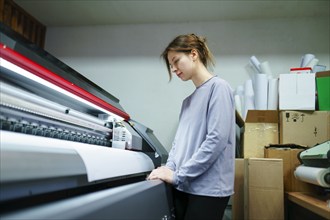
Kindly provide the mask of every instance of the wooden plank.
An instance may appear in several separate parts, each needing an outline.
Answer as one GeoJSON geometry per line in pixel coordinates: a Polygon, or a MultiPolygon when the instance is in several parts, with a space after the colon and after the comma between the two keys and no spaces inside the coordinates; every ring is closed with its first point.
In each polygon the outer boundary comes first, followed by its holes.
{"type": "Polygon", "coordinates": [[[297,192],[288,192],[287,194],[289,200],[321,216],[328,220],[330,220],[330,207],[327,206],[327,202],[329,202],[330,198],[330,196],[319,196],[311,193],[297,192]]]}

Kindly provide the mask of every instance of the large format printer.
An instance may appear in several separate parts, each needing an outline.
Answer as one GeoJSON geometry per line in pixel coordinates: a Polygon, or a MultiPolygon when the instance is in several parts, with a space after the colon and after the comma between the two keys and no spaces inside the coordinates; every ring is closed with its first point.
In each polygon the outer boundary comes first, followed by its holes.
{"type": "Polygon", "coordinates": [[[147,181],[146,177],[151,170],[166,162],[167,152],[154,135],[152,130],[136,121],[132,120],[119,104],[119,100],[50,54],[28,42],[0,22],[0,61],[1,67],[0,96],[0,151],[0,219],[7,219],[173,219],[173,212],[170,187],[161,181],[147,181]]]}

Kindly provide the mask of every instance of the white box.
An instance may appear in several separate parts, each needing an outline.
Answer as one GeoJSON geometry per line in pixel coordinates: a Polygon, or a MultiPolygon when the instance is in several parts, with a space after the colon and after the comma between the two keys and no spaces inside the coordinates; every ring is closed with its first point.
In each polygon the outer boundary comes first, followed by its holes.
{"type": "Polygon", "coordinates": [[[307,74],[296,74],[292,73],[290,74],[280,74],[279,79],[279,110],[315,110],[315,73],[307,74]]]}

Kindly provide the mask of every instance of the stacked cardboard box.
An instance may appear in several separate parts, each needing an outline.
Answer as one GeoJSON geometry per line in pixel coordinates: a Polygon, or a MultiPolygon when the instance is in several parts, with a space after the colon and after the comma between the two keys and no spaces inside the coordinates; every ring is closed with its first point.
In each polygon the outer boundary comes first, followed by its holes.
{"type": "Polygon", "coordinates": [[[244,181],[244,199],[245,203],[244,210],[244,219],[250,219],[248,220],[259,219],[275,219],[279,220],[284,219],[284,204],[283,181],[282,177],[283,175],[283,165],[281,159],[271,159],[251,158],[245,160],[244,165],[245,170],[244,173],[245,176],[244,181]]]}
{"type": "Polygon", "coordinates": [[[242,159],[236,159],[235,187],[235,193],[233,197],[233,219],[284,219],[284,214],[283,210],[284,202],[284,191],[289,192],[315,192],[316,189],[314,185],[297,180],[294,176],[294,171],[300,164],[298,157],[299,153],[308,148],[324,142],[330,140],[330,111],[326,109],[329,101],[329,87],[330,71],[323,74],[314,74],[281,74],[279,88],[279,110],[248,110],[244,125],[242,141],[242,159]],[[319,94],[318,105],[323,107],[325,111],[315,111],[315,105],[316,103],[315,94],[316,89],[319,94]],[[303,147],[299,149],[292,147],[292,145],[299,145],[303,147]],[[315,80],[319,80],[317,89],[315,86],[315,80]],[[271,148],[264,148],[271,145],[271,148]]]}
{"type": "Polygon", "coordinates": [[[280,74],[279,79],[279,109],[282,110],[315,110],[315,73],[305,74],[296,74],[290,73],[288,74],[280,74]]]}
{"type": "Polygon", "coordinates": [[[235,174],[234,189],[235,193],[232,197],[232,219],[235,220],[240,220],[244,219],[244,159],[238,158],[236,159],[235,160],[235,174]]]}
{"type": "Polygon", "coordinates": [[[249,110],[247,116],[244,126],[243,141],[243,148],[242,150],[244,159],[253,157],[262,158],[264,157],[264,147],[273,144],[295,144],[303,146],[311,147],[324,142],[330,139],[330,111],[285,111],[263,110],[249,110]]]}
{"type": "Polygon", "coordinates": [[[311,147],[329,140],[330,138],[330,111],[280,111],[280,144],[294,144],[306,146],[311,147]]]}
{"type": "Polygon", "coordinates": [[[236,159],[235,192],[233,198],[232,219],[236,220],[247,219],[251,220],[256,219],[274,219],[279,220],[284,219],[284,208],[283,175],[283,164],[281,159],[259,158],[249,158],[247,159],[236,159]]]}
{"type": "Polygon", "coordinates": [[[248,158],[252,157],[263,158],[264,156],[264,146],[268,146],[270,144],[278,144],[279,142],[278,116],[278,111],[266,110],[249,110],[246,119],[244,128],[243,141],[243,157],[248,158]]]}
{"type": "Polygon", "coordinates": [[[269,147],[265,148],[265,158],[275,158],[282,159],[283,161],[283,175],[284,187],[284,191],[291,192],[311,192],[315,190],[315,188],[313,185],[303,182],[299,180],[294,177],[294,172],[297,166],[298,166],[302,163],[298,160],[298,156],[301,151],[305,150],[306,149],[301,146],[297,145],[291,145],[270,145],[269,147]]]}
{"type": "MultiPolygon", "coordinates": [[[[297,144],[307,148],[330,139],[330,112],[326,111],[265,111],[253,110],[248,112],[247,118],[244,125],[243,144],[243,157],[246,159],[236,159],[235,193],[233,197],[233,219],[252,219],[257,218],[256,215],[268,216],[262,219],[274,219],[274,217],[269,217],[273,210],[269,206],[278,207],[277,200],[270,197],[258,197],[261,195],[266,196],[261,192],[266,192],[270,195],[280,192],[276,186],[280,187],[281,183],[275,182],[278,180],[283,181],[282,197],[284,195],[284,191],[289,192],[293,191],[298,192],[315,192],[316,189],[314,185],[297,180],[294,176],[294,169],[301,164],[298,158],[298,153],[305,149],[297,149],[290,147],[282,149],[284,143],[293,145],[297,144]],[[282,170],[277,170],[271,166],[277,158],[282,161],[282,170]],[[275,177],[279,179],[274,180],[274,188],[270,187],[268,182],[262,178],[270,180],[275,177]],[[268,145],[278,145],[278,147],[265,149],[268,145]],[[266,177],[263,169],[269,170],[266,177]],[[254,182],[253,178],[258,179],[258,182],[254,182]],[[241,183],[245,180],[245,184],[241,183]]],[[[281,215],[276,217],[281,220],[281,215]]]]}

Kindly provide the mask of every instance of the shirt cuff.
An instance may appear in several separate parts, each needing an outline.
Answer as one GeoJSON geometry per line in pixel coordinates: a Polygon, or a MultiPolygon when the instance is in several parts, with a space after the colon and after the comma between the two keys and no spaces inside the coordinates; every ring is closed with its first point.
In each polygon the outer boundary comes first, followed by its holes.
{"type": "Polygon", "coordinates": [[[172,162],[168,162],[168,164],[167,162],[165,166],[172,170],[173,171],[175,171],[175,164],[172,162]]]}
{"type": "Polygon", "coordinates": [[[179,184],[179,180],[177,174],[177,172],[173,172],[173,184],[172,182],[173,186],[178,186],[179,184]]]}

